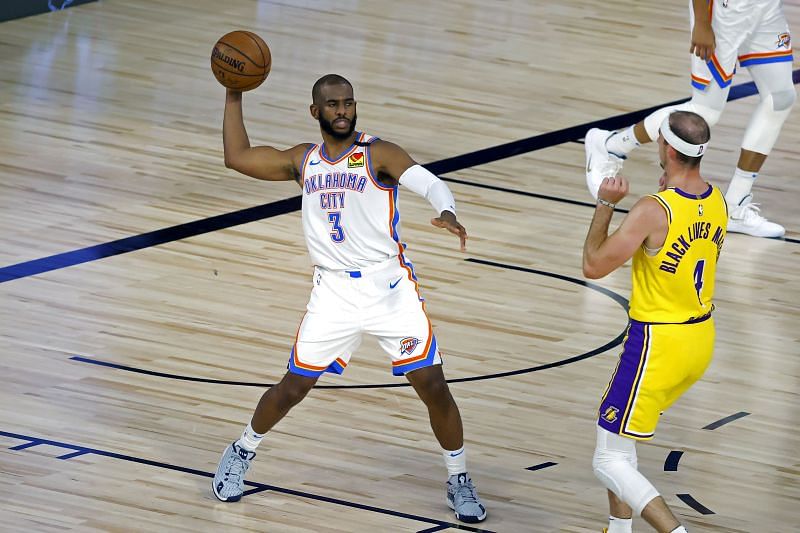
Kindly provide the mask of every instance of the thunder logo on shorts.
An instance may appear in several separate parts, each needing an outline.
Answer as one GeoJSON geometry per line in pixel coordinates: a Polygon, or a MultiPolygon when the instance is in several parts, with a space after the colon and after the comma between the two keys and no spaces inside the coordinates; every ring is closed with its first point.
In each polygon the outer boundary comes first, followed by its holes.
{"type": "Polygon", "coordinates": [[[400,340],[400,351],[401,355],[411,355],[421,341],[417,338],[413,337],[407,337],[400,340]]]}

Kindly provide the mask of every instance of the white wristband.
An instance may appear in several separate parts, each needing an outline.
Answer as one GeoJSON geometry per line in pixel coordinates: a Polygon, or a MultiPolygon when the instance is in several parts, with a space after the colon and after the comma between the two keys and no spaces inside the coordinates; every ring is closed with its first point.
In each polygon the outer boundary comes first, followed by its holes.
{"type": "Polygon", "coordinates": [[[454,196],[445,183],[432,173],[420,165],[417,164],[410,167],[400,176],[399,183],[417,194],[426,198],[436,210],[438,215],[445,211],[450,211],[456,215],[454,196]]]}

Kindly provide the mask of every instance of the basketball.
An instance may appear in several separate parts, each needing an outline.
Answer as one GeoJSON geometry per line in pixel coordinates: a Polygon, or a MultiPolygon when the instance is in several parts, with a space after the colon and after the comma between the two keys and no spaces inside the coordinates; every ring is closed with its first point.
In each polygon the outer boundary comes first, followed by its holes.
{"type": "Polygon", "coordinates": [[[271,70],[271,53],[266,43],[257,34],[247,31],[238,30],[229,33],[220,38],[214,46],[211,56],[211,69],[217,80],[225,87],[240,91],[249,91],[261,85],[271,70]]]}

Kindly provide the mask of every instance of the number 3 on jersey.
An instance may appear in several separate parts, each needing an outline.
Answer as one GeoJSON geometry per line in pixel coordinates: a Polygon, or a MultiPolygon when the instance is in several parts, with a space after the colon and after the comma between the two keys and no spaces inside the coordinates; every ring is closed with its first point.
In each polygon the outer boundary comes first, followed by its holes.
{"type": "Polygon", "coordinates": [[[703,276],[705,264],[705,260],[701,258],[696,264],[694,271],[694,285],[697,293],[698,299],[703,306],[701,295],[703,284],[703,276]]]}
{"type": "Polygon", "coordinates": [[[336,243],[342,243],[345,239],[343,229],[340,224],[341,213],[337,211],[335,212],[328,212],[328,219],[332,226],[332,230],[330,234],[332,241],[336,243]]]}

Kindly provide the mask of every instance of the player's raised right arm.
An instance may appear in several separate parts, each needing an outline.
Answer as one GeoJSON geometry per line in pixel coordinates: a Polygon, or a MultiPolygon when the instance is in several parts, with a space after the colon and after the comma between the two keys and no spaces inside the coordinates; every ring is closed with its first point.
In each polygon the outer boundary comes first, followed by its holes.
{"type": "Polygon", "coordinates": [[[299,168],[304,154],[308,145],[298,145],[286,150],[280,150],[267,146],[251,147],[244,123],[242,109],[242,92],[227,89],[223,126],[223,137],[225,166],[244,174],[261,180],[278,181],[298,180],[299,174],[299,168]]]}

